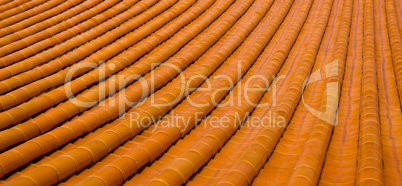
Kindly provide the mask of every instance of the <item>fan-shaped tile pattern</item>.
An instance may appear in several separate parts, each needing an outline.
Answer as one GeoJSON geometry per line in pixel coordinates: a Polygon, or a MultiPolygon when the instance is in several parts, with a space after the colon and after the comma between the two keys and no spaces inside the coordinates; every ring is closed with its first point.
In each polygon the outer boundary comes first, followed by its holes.
{"type": "Polygon", "coordinates": [[[402,1],[397,0],[84,0],[2,0],[0,7],[0,185],[402,185],[402,1]]]}

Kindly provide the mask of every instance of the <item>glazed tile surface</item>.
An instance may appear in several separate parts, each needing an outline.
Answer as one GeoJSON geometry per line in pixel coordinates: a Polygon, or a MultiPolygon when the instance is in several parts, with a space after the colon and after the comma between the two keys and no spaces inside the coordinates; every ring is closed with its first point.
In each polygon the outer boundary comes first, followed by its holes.
{"type": "Polygon", "coordinates": [[[0,185],[9,185],[402,185],[402,1],[398,0],[0,0],[0,185]]]}

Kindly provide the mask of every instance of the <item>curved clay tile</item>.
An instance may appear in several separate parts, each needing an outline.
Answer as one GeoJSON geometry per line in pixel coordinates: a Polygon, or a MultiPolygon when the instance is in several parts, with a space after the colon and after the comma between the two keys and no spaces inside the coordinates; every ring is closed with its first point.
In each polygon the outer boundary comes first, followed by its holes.
{"type": "Polygon", "coordinates": [[[0,185],[251,185],[402,185],[402,110],[402,0],[164,0],[1,0],[0,8],[0,185]]]}

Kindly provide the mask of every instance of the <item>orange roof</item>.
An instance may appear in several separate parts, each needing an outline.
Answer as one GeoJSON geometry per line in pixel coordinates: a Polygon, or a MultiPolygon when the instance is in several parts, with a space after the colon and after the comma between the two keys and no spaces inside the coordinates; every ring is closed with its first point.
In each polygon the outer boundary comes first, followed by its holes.
{"type": "Polygon", "coordinates": [[[6,185],[183,185],[210,185],[221,184],[244,185],[330,185],[337,184],[402,185],[402,110],[402,1],[394,0],[143,0],[2,0],[0,7],[0,183],[6,185]]]}

